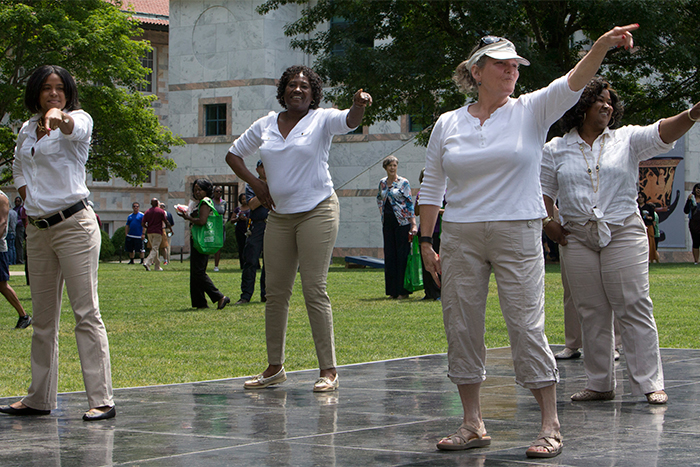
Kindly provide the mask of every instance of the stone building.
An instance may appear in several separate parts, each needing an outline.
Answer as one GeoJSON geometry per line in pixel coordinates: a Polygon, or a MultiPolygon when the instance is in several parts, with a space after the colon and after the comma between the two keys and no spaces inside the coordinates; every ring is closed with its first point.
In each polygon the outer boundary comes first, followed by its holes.
{"type": "MultiPolygon", "coordinates": [[[[150,88],[143,91],[155,93],[159,98],[154,105],[161,121],[186,142],[186,147],[174,147],[170,156],[178,165],[172,172],[154,171],[149,182],[140,187],[132,187],[118,179],[104,181],[88,180],[96,208],[110,234],[124,223],[134,200],[145,207],[153,196],[167,203],[172,213],[174,204],[187,204],[194,178],[205,177],[224,187],[230,210],[235,206],[238,193],[244,189],[242,183],[225,163],[224,158],[231,143],[256,119],[281,108],[276,100],[276,80],[288,66],[298,64],[313,65],[313,58],[290,48],[290,39],[283,34],[284,25],[298,18],[303,10],[301,5],[287,5],[262,17],[254,10],[263,0],[130,0],[136,17],[141,20],[144,36],[154,47],[153,55],[143,59],[153,70],[150,88]]],[[[399,174],[409,179],[413,188],[418,188],[418,176],[424,162],[425,149],[414,145],[407,117],[397,122],[385,122],[363,128],[354,134],[336,137],[331,149],[329,164],[341,205],[341,227],[334,254],[338,256],[361,254],[382,257],[382,239],[380,219],[375,197],[378,183],[385,174],[380,164],[384,157],[393,153],[400,159],[399,174]]],[[[691,258],[687,223],[682,214],[682,206],[692,186],[700,180],[700,128],[694,128],[676,147],[674,154],[684,157],[676,172],[672,197],[679,200],[675,210],[660,227],[679,238],[659,247],[663,261],[687,261],[691,258]]],[[[188,229],[177,217],[173,242],[174,251],[189,250],[188,229]]],[[[251,170],[258,159],[249,158],[246,163],[251,170]]]]}

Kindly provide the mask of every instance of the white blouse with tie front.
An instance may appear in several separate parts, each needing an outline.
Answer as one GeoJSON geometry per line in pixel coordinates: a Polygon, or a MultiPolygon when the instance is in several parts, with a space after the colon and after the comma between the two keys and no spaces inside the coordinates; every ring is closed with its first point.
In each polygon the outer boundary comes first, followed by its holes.
{"type": "Polygon", "coordinates": [[[589,221],[598,222],[601,248],[610,242],[610,230],[608,225],[623,225],[625,219],[637,211],[637,190],[639,175],[639,162],[667,152],[672,149],[675,143],[664,143],[659,134],[659,121],[649,126],[627,126],[613,130],[606,128],[590,147],[574,128],[562,137],[554,138],[544,146],[541,174],[542,193],[555,201],[559,199],[559,211],[565,225],[569,222],[584,225],[589,221]]]}

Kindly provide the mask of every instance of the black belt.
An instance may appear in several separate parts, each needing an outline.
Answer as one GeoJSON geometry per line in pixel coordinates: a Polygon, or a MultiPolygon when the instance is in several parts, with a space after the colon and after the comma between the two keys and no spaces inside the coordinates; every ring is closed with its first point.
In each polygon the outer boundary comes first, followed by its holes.
{"type": "Polygon", "coordinates": [[[36,227],[37,229],[42,230],[48,229],[50,227],[61,222],[61,221],[69,218],[76,213],[81,211],[88,206],[87,199],[81,199],[80,201],[66,209],[46,218],[40,219],[35,219],[31,217],[28,217],[29,223],[36,227]]]}

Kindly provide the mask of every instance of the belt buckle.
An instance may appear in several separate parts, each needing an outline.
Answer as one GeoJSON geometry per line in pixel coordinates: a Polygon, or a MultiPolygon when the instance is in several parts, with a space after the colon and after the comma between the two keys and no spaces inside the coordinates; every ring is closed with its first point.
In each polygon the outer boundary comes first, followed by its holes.
{"type": "Polygon", "coordinates": [[[31,219],[31,223],[38,229],[41,230],[45,230],[49,228],[50,226],[47,220],[43,219],[31,219]]]}

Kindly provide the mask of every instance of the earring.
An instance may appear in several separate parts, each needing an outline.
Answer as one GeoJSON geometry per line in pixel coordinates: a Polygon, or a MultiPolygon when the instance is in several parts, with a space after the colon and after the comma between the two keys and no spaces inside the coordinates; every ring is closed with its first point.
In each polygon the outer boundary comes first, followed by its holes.
{"type": "Polygon", "coordinates": [[[478,86],[481,86],[483,84],[480,82],[478,82],[478,86]]]}
{"type": "Polygon", "coordinates": [[[311,105],[315,105],[315,102],[312,100],[310,104],[311,105]]]}

